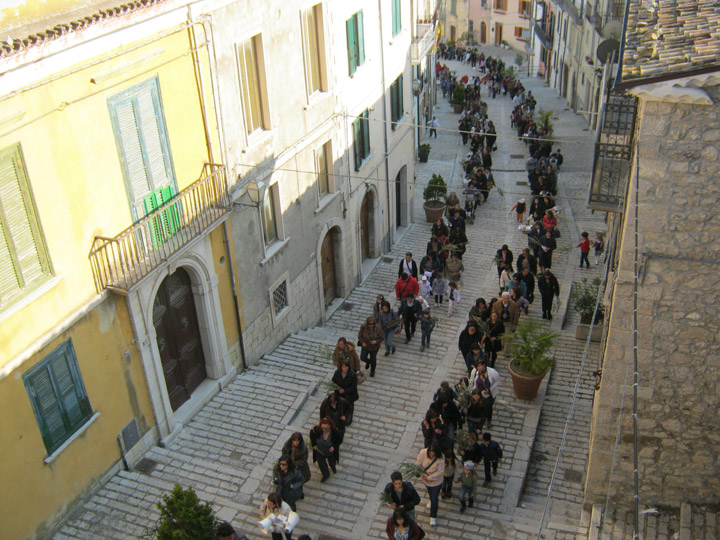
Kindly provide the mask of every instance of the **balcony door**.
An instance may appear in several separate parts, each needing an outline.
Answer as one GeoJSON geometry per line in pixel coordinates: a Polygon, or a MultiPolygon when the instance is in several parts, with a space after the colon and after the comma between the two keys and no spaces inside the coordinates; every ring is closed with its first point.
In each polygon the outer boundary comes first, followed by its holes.
{"type": "Polygon", "coordinates": [[[164,279],[157,293],[153,308],[153,321],[163,371],[172,410],[176,410],[189,399],[192,393],[207,376],[197,315],[189,274],[180,267],[176,272],[164,279]]]}

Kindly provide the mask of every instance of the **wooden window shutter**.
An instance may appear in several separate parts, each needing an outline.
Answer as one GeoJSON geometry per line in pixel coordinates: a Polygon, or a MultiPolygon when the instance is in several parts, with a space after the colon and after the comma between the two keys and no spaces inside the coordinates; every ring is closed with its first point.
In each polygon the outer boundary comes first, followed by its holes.
{"type": "Polygon", "coordinates": [[[357,38],[358,50],[357,55],[358,61],[358,65],[362,65],[365,61],[364,40],[364,34],[363,11],[361,10],[356,14],[357,20],[357,38]]]}
{"type": "Polygon", "coordinates": [[[355,31],[355,15],[346,21],[348,54],[349,72],[351,75],[355,73],[358,65],[357,44],[357,37],[355,31]]]}
{"type": "Polygon", "coordinates": [[[363,160],[369,155],[370,151],[370,144],[369,121],[369,114],[367,110],[365,110],[362,116],[361,122],[363,138],[363,160]]]}
{"type": "Polygon", "coordinates": [[[26,287],[40,279],[49,272],[49,264],[35,209],[19,144],[0,152],[0,305],[26,287]]]}
{"type": "Polygon", "coordinates": [[[117,124],[116,129],[121,153],[123,157],[126,179],[131,199],[130,204],[133,211],[133,219],[137,219],[143,215],[139,210],[141,202],[152,190],[151,176],[146,164],[143,149],[140,126],[141,121],[135,99],[131,99],[119,103],[113,108],[117,124]]]}
{"type": "Polygon", "coordinates": [[[360,169],[360,164],[362,163],[361,146],[362,144],[360,134],[361,128],[360,124],[362,119],[358,119],[353,122],[353,136],[354,146],[355,168],[356,171],[360,169]]]}

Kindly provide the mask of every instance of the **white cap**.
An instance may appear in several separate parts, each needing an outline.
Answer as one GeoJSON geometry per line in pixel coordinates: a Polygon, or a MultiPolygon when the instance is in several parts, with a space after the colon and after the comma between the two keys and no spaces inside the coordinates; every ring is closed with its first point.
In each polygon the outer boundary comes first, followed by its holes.
{"type": "Polygon", "coordinates": [[[475,463],[471,461],[466,461],[464,464],[464,468],[470,470],[474,470],[475,466],[475,463]]]}
{"type": "Polygon", "coordinates": [[[420,280],[425,281],[429,280],[428,279],[427,276],[423,275],[422,279],[420,280]]]}

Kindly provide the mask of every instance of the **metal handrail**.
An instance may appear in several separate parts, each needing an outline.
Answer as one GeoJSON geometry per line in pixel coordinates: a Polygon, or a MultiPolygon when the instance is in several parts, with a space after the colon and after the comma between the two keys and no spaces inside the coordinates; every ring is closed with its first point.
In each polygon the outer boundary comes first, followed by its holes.
{"type": "Polygon", "coordinates": [[[97,292],[107,289],[124,293],[195,238],[211,227],[232,209],[227,187],[225,166],[217,164],[205,164],[200,178],[144,217],[114,237],[95,235],[89,257],[97,292]]]}

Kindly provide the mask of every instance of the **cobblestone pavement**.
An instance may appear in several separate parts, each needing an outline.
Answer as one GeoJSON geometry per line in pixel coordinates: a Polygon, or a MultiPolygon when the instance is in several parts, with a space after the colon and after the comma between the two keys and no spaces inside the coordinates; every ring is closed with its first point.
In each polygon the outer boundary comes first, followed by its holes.
{"type": "MultiPolygon", "coordinates": [[[[156,502],[176,483],[193,486],[201,498],[213,502],[217,514],[253,538],[259,538],[257,508],[270,488],[270,471],[289,435],[296,430],[306,433],[316,421],[325,390],[318,382],[332,375],[332,364],[318,352],[321,344],[333,346],[341,335],[353,341],[377,294],[392,296],[399,259],[410,249],[420,260],[430,235],[430,224],[425,223],[421,200],[416,200],[416,222],[323,326],[297,333],[237,378],[213,399],[166,448],[154,447],[135,471],[118,473],[71,516],[55,538],[138,538],[157,517],[156,502]]],[[[494,189],[473,225],[468,226],[469,248],[464,258],[463,301],[457,314],[449,318],[441,309],[431,347],[420,353],[419,334],[407,345],[399,338],[396,355],[379,357],[376,377],[361,385],[353,425],[347,430],[337,474],[321,485],[316,466],[298,508],[301,519],[296,533],[323,534],[349,540],[386,538],[384,528],[390,510],[380,504],[378,496],[398,462],[415,458],[422,445],[419,425],[436,389],[444,379],[455,383],[466,371],[455,344],[475,297],[491,298],[497,294],[497,275],[492,261],[495,251],[506,242],[517,255],[527,243],[508,211],[520,196],[529,196],[524,169],[527,149],[509,128],[510,98],[499,96],[489,101],[489,114],[499,131],[498,150],[493,156],[496,182],[504,194],[494,189]]],[[[561,315],[551,325],[563,334],[556,349],[557,363],[536,400],[524,401],[514,398],[504,355],[497,360],[502,380],[491,433],[503,446],[505,456],[492,487],[479,489],[476,507],[460,515],[458,501],[441,501],[437,527],[429,527],[425,490],[418,486],[423,499],[417,518],[431,540],[470,538],[536,538],[583,353],[584,342],[574,339],[575,315],[569,312],[564,329],[561,315]]],[[[566,158],[560,177],[559,202],[563,209],[558,250],[553,262],[566,300],[559,313],[565,312],[570,283],[579,276],[599,276],[601,266],[582,271],[576,268],[579,256],[575,247],[581,230],[604,230],[603,219],[584,208],[592,154],[592,132],[583,129],[585,120],[564,109],[564,102],[533,78],[525,84],[536,95],[540,108],[554,110],[558,116],[555,130],[566,158]]],[[[589,521],[580,519],[594,380],[591,375],[597,366],[598,348],[595,344],[590,350],[566,444],[555,479],[549,514],[545,517],[544,538],[587,538],[589,521]]],[[[433,140],[429,163],[417,165],[418,183],[425,183],[437,171],[459,192],[462,172],[458,162],[467,152],[455,130],[458,118],[441,98],[436,114],[440,122],[439,137],[433,140]]],[[[468,66],[448,62],[460,75],[472,72],[468,66]]],[[[530,316],[540,318],[539,300],[531,307],[530,316]]],[[[514,53],[488,48],[488,53],[514,57],[514,53]]]]}

